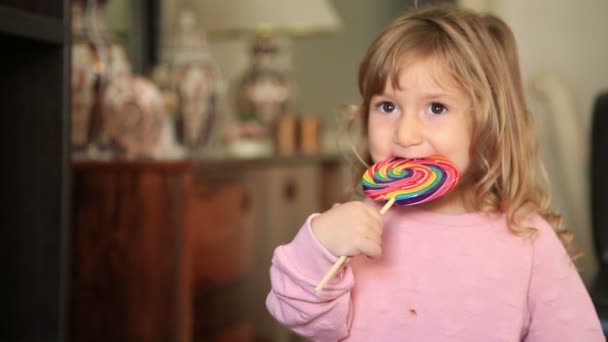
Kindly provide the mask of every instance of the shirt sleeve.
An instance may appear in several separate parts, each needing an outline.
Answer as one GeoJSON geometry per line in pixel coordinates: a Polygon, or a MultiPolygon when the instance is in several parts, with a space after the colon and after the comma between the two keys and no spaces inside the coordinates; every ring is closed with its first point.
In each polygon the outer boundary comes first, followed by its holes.
{"type": "Polygon", "coordinates": [[[602,331],[598,316],[593,305],[590,297],[580,277],[575,266],[552,227],[542,217],[534,217],[532,221],[533,226],[538,229],[538,233],[533,242],[533,261],[528,296],[529,322],[528,330],[524,342],[546,342],[555,341],[570,342],[582,341],[593,342],[606,341],[602,331]]]}
{"type": "Polygon", "coordinates": [[[275,249],[270,270],[271,284],[271,290],[266,301],[267,308],[272,316],[280,323],[292,331],[313,341],[339,341],[348,335],[351,315],[350,292],[354,285],[354,280],[352,271],[347,263],[339,270],[334,278],[328,282],[324,289],[318,293],[313,289],[337,259],[319,243],[311,229],[311,221],[319,214],[314,214],[309,217],[292,242],[286,245],[279,246],[275,249]]]}

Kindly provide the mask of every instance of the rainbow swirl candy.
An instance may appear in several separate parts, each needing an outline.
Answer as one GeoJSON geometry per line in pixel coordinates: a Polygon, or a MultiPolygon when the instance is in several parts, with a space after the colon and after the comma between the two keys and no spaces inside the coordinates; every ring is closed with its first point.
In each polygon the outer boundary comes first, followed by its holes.
{"type": "Polygon", "coordinates": [[[361,181],[365,194],[375,200],[388,200],[396,196],[395,206],[403,206],[419,204],[431,201],[443,195],[454,187],[458,181],[460,174],[456,166],[444,157],[434,156],[429,158],[413,159],[391,158],[372,165],[364,174],[361,181]]]}

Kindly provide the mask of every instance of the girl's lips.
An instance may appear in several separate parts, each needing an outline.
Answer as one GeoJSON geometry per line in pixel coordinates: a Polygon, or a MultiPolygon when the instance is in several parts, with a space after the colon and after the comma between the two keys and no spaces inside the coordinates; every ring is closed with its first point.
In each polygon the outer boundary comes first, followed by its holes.
{"type": "Polygon", "coordinates": [[[423,159],[431,157],[429,156],[404,156],[394,155],[389,158],[394,158],[411,159],[423,159]]]}

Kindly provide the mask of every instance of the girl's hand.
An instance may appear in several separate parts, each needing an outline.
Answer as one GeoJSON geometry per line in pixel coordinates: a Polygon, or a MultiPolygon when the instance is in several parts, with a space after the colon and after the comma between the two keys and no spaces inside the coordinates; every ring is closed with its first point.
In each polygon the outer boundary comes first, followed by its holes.
{"type": "Polygon", "coordinates": [[[381,240],[383,224],[383,217],[377,209],[362,202],[354,201],[343,204],[334,206],[333,208],[314,218],[311,223],[311,227],[313,232],[321,244],[330,252],[336,256],[352,256],[363,254],[372,257],[378,257],[382,254],[381,247],[381,240]]]}

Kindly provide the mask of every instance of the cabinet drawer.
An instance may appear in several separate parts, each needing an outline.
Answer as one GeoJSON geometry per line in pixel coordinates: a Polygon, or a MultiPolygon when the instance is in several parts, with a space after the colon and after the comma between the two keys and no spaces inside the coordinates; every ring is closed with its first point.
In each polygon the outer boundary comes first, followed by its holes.
{"type": "Polygon", "coordinates": [[[310,166],[311,167],[287,168],[280,168],[268,169],[266,174],[268,191],[267,189],[266,199],[268,218],[266,227],[269,241],[273,249],[278,245],[287,243],[292,240],[300,227],[307,217],[309,215],[320,210],[319,171],[318,167],[310,166]]]}
{"type": "Polygon", "coordinates": [[[196,284],[204,283],[210,286],[218,286],[223,283],[230,282],[249,275],[253,272],[254,262],[253,263],[255,227],[252,221],[251,198],[246,185],[241,180],[231,180],[201,179],[196,182],[186,220],[189,233],[189,243],[192,253],[192,265],[196,284]]]}

